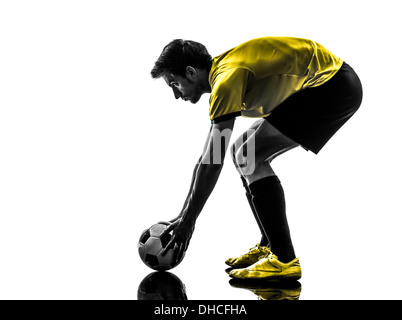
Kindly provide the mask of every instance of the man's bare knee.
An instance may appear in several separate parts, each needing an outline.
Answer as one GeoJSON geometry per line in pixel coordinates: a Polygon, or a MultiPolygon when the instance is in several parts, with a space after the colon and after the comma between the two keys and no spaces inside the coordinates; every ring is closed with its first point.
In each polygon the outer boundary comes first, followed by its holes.
{"type": "Polygon", "coordinates": [[[248,175],[253,174],[254,171],[256,166],[255,155],[255,146],[254,144],[250,144],[249,140],[248,142],[242,144],[236,151],[234,157],[235,155],[235,162],[236,168],[240,171],[242,175],[248,175]]]}

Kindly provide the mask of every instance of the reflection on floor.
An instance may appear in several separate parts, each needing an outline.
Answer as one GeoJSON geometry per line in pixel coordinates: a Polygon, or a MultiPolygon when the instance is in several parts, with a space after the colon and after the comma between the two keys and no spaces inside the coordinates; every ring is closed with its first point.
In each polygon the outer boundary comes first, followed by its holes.
{"type": "MultiPolygon", "coordinates": [[[[147,275],[141,282],[138,289],[137,300],[188,300],[185,286],[177,276],[170,272],[157,271],[147,275]]],[[[259,300],[299,300],[301,291],[301,284],[297,281],[274,281],[248,280],[230,279],[229,284],[234,288],[247,289],[254,293],[259,300]]]]}
{"type": "Polygon", "coordinates": [[[301,291],[301,284],[297,281],[255,281],[247,280],[231,279],[229,282],[232,287],[237,288],[247,289],[254,293],[260,300],[299,300],[301,291]]]}
{"type": "Polygon", "coordinates": [[[158,271],[150,274],[145,277],[140,284],[138,289],[137,298],[139,300],[187,300],[187,297],[185,287],[181,280],[175,275],[169,272],[158,271]]]}

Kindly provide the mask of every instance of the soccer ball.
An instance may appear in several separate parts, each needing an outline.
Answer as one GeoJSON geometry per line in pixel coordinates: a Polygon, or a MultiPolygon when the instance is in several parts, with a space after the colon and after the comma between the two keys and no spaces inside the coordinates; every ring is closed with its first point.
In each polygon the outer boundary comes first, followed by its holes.
{"type": "Polygon", "coordinates": [[[160,252],[166,247],[169,242],[171,238],[171,234],[167,234],[162,237],[159,235],[171,224],[168,222],[160,222],[147,229],[142,233],[138,243],[138,248],[139,254],[143,262],[149,267],[155,270],[162,271],[172,269],[180,263],[184,257],[184,251],[178,256],[178,249],[176,245],[168,250],[163,256],[160,252]]]}

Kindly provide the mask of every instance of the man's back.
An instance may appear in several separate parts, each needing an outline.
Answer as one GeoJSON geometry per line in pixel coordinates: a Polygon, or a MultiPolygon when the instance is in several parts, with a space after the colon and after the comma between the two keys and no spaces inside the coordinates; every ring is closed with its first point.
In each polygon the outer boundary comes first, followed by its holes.
{"type": "Polygon", "coordinates": [[[210,114],[211,120],[229,113],[240,112],[243,116],[252,117],[259,117],[268,115],[274,108],[291,95],[302,89],[319,85],[325,83],[339,70],[343,61],[316,42],[305,39],[286,37],[266,37],[251,40],[229,50],[213,59],[209,80],[212,89],[210,114]],[[236,98],[225,98],[222,104],[222,95],[232,95],[237,94],[236,98]],[[238,96],[238,92],[243,92],[242,97],[238,96]],[[231,105],[224,105],[225,101],[231,105]]]}

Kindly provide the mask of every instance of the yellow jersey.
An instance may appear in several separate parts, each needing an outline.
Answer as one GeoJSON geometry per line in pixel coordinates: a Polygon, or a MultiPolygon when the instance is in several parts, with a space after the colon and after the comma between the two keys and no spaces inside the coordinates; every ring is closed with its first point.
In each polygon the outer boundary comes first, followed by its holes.
{"type": "Polygon", "coordinates": [[[248,41],[214,58],[208,80],[211,88],[209,115],[212,121],[241,115],[245,117],[266,117],[282,102],[295,93],[301,90],[321,85],[333,77],[342,65],[343,61],[316,42],[307,39],[284,37],[265,37],[248,41]]]}

